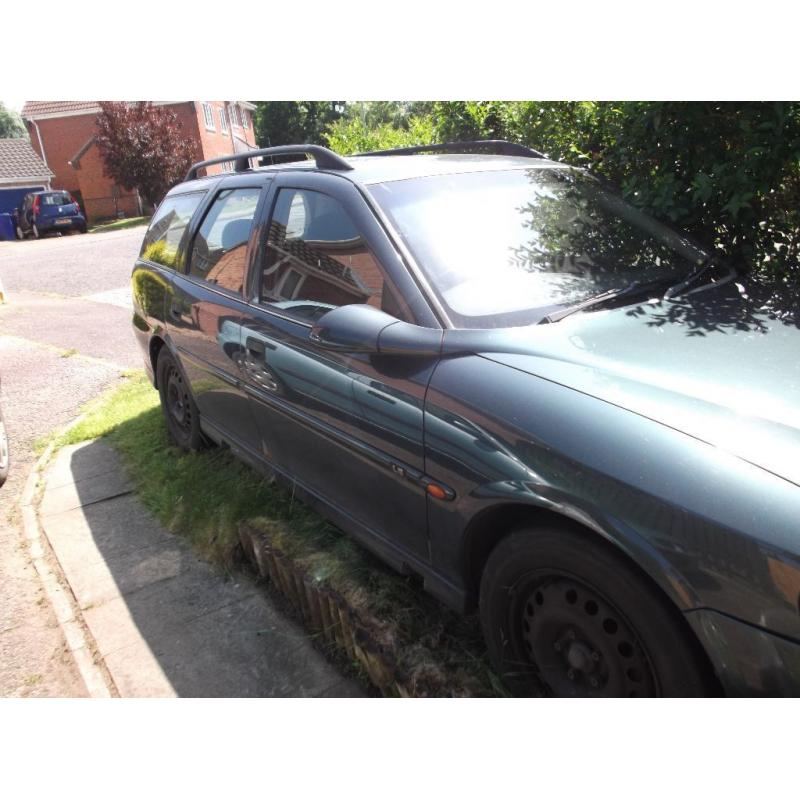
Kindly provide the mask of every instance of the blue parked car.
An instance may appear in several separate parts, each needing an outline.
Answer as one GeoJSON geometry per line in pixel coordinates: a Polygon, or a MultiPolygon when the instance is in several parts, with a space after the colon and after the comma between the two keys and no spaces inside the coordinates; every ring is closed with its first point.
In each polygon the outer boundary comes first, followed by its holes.
{"type": "Polygon", "coordinates": [[[87,230],[86,219],[78,203],[68,191],[59,190],[34,192],[25,195],[20,205],[14,212],[14,224],[17,237],[23,240],[28,234],[38,239],[44,234],[57,231],[64,232],[76,230],[85,234],[87,230]]]}

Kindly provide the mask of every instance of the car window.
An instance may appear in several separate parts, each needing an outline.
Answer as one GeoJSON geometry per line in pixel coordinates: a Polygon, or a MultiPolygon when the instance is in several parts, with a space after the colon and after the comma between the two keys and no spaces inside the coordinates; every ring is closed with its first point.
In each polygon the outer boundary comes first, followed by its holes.
{"type": "Polygon", "coordinates": [[[59,192],[57,193],[45,194],[41,195],[41,203],[44,205],[66,205],[72,203],[70,196],[65,192],[59,192]]]}
{"type": "Polygon", "coordinates": [[[621,290],[635,282],[680,280],[700,263],[705,255],[680,236],[613,195],[593,179],[571,170],[533,168],[423,177],[372,185],[369,189],[415,257],[453,323],[461,327],[480,328],[531,324],[552,311],[607,291],[621,290]]]}
{"type": "Polygon", "coordinates": [[[265,259],[260,274],[259,300],[305,321],[313,321],[331,309],[347,304],[369,304],[401,319],[411,319],[407,306],[391,283],[350,216],[340,202],[317,191],[282,188],[278,194],[269,229],[265,259]]]}
{"type": "Polygon", "coordinates": [[[178,268],[179,246],[187,226],[205,193],[200,191],[167,197],[159,207],[153,217],[143,242],[140,257],[144,260],[151,261],[173,269],[178,268]]]}
{"type": "Polygon", "coordinates": [[[247,246],[260,193],[259,187],[222,190],[209,209],[195,238],[191,256],[190,274],[230,291],[241,293],[246,269],[247,246]]]}

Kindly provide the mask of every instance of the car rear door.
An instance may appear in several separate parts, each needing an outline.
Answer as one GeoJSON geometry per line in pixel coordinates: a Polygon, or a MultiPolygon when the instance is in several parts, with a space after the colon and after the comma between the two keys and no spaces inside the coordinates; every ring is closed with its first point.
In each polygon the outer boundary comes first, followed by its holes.
{"type": "Polygon", "coordinates": [[[354,303],[369,303],[399,318],[435,325],[435,321],[393,246],[355,185],[340,177],[295,172],[280,174],[275,181],[268,224],[252,272],[249,313],[243,324],[243,375],[261,434],[265,456],[302,486],[321,497],[357,526],[401,549],[413,560],[428,561],[426,495],[420,479],[424,471],[423,434],[423,402],[435,359],[388,358],[326,350],[308,337],[314,322],[334,307],[354,303]]]}
{"type": "Polygon", "coordinates": [[[173,277],[173,293],[167,310],[168,330],[171,346],[179,357],[200,413],[204,429],[215,438],[227,441],[238,453],[255,462],[260,450],[260,435],[252,414],[249,400],[241,385],[241,326],[246,307],[243,295],[244,281],[251,253],[251,239],[260,205],[266,192],[267,181],[263,176],[243,175],[230,178],[216,184],[193,220],[184,263],[173,277]]]}

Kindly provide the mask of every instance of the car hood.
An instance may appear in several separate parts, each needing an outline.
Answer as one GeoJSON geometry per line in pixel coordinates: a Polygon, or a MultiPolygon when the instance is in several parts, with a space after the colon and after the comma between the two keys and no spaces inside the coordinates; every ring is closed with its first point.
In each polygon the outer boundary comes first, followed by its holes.
{"type": "Polygon", "coordinates": [[[779,316],[745,294],[742,287],[712,288],[680,301],[666,301],[573,315],[557,323],[491,333],[479,352],[483,356],[609,402],[683,432],[800,485],[800,328],[794,320],[779,316]]]}

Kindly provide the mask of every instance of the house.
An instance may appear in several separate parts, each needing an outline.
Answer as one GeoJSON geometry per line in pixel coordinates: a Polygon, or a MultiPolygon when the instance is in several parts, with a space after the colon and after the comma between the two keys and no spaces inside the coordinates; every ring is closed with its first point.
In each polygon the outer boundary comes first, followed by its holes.
{"type": "MultiPolygon", "coordinates": [[[[28,130],[32,145],[52,173],[52,189],[67,189],[78,199],[90,221],[142,214],[142,202],[137,193],[127,191],[105,175],[100,155],[94,142],[96,117],[100,111],[99,101],[27,101],[22,110],[22,116],[28,130]]],[[[199,157],[205,159],[246,151],[255,147],[254,129],[252,119],[253,104],[243,101],[156,101],[153,105],[165,105],[175,112],[186,136],[195,140],[199,157]]],[[[208,172],[220,171],[220,167],[211,167],[208,172]]]]}
{"type": "Polygon", "coordinates": [[[49,189],[53,173],[47,167],[28,141],[22,138],[0,139],[0,213],[9,213],[18,206],[21,200],[27,192],[49,189]]]}

